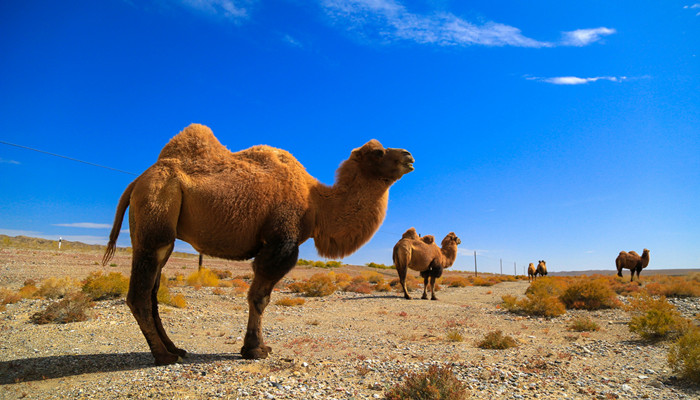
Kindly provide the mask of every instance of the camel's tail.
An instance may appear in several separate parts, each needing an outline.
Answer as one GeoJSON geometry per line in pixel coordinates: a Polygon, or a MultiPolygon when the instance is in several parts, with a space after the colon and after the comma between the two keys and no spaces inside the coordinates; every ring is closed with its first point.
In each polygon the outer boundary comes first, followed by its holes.
{"type": "Polygon", "coordinates": [[[102,261],[103,267],[112,258],[116,250],[116,242],[119,235],[125,213],[130,203],[130,199],[133,188],[136,181],[134,181],[125,190],[120,199],[118,204],[112,229],[110,233],[109,241],[102,261]]]}

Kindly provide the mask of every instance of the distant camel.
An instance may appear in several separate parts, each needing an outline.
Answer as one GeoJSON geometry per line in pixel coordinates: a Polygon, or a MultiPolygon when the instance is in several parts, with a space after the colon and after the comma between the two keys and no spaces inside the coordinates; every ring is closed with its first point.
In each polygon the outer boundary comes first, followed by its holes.
{"type": "Polygon", "coordinates": [[[534,263],[529,263],[528,270],[528,281],[530,282],[536,279],[536,269],[534,265],[534,263]]]}
{"type": "Polygon", "coordinates": [[[546,263],[544,260],[540,260],[537,266],[535,275],[546,276],[547,274],[547,270],[546,263]]]}
{"type": "Polygon", "coordinates": [[[170,140],[155,163],[127,187],[119,202],[103,263],[107,263],[113,255],[126,208],[130,206],[129,219],[133,251],[131,276],[127,302],[147,341],[157,365],[174,363],[187,354],[169,339],[159,317],[157,295],[162,269],[171,253],[176,238],[189,243],[200,253],[230,260],[254,259],[252,265],[254,276],[248,295],[249,311],[247,330],[241,352],[243,359],[266,358],[272,349],[263,342],[261,320],[274,285],[296,265],[300,244],[312,237],[320,255],[327,258],[341,258],[354,252],[372,237],[385,217],[390,186],[413,168],[414,159],[407,150],[386,148],[374,139],[353,151],[337,170],[335,183],[331,188],[319,182],[288,152],[267,146],[256,146],[233,154],[220,143],[207,126],[192,124],[170,140]]]}
{"type": "Polygon", "coordinates": [[[402,235],[402,239],[398,241],[393,250],[393,257],[394,265],[397,270],[405,298],[410,299],[405,282],[408,269],[419,271],[424,280],[424,288],[422,299],[427,299],[427,289],[430,285],[431,300],[437,300],[434,291],[435,279],[441,276],[444,268],[448,268],[453,265],[457,254],[457,247],[462,241],[451,231],[443,240],[440,249],[434,242],[434,237],[429,234],[420,239],[414,228],[410,228],[402,235]]]}
{"type": "Polygon", "coordinates": [[[631,281],[633,281],[635,273],[636,272],[639,281],[639,275],[642,270],[648,266],[650,259],[650,250],[645,248],[641,257],[640,255],[634,251],[627,252],[621,251],[615,261],[619,277],[622,277],[622,270],[627,269],[631,270],[631,281]]]}

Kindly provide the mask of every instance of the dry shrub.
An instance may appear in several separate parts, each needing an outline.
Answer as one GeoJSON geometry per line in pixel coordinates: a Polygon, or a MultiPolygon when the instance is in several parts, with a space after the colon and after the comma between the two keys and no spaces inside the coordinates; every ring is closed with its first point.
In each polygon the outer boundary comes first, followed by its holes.
{"type": "Polygon", "coordinates": [[[661,282],[654,282],[646,285],[645,289],[649,294],[669,297],[700,297],[700,284],[690,277],[681,277],[668,276],[660,278],[661,282]]]}
{"type": "Polygon", "coordinates": [[[596,322],[592,320],[588,317],[576,317],[571,323],[567,329],[578,332],[587,332],[596,331],[600,330],[600,326],[596,322]]]}
{"type": "Polygon", "coordinates": [[[613,308],[619,307],[620,304],[615,293],[610,287],[607,280],[603,279],[591,279],[583,278],[577,280],[567,287],[559,298],[568,309],[578,309],[593,310],[613,308]]]}
{"type": "Polygon", "coordinates": [[[674,372],[679,374],[684,378],[700,385],[700,328],[694,327],[679,337],[677,341],[670,346],[668,356],[668,362],[674,372]]]}
{"type": "Polygon", "coordinates": [[[467,386],[456,378],[450,367],[442,367],[435,365],[431,365],[426,372],[421,373],[415,372],[408,375],[403,383],[398,384],[385,393],[386,400],[406,400],[410,399],[431,400],[463,400],[468,397],[467,386]]]}
{"type": "Polygon", "coordinates": [[[189,275],[186,279],[187,285],[191,286],[210,287],[215,287],[219,285],[219,279],[217,275],[212,271],[206,268],[203,268],[189,275]]]}
{"type": "Polygon", "coordinates": [[[558,297],[565,291],[567,284],[565,280],[559,277],[540,277],[531,283],[526,290],[526,294],[533,294],[539,296],[553,296],[558,297]]]}
{"type": "Polygon", "coordinates": [[[287,287],[287,289],[291,291],[293,293],[302,293],[305,291],[306,287],[306,282],[301,281],[297,281],[297,282],[290,283],[287,287]]]}
{"type": "Polygon", "coordinates": [[[187,305],[186,299],[183,295],[179,294],[172,296],[170,291],[168,285],[163,283],[168,281],[165,279],[161,278],[161,283],[157,295],[158,303],[167,305],[178,308],[185,308],[187,305]]]}
{"type": "Polygon", "coordinates": [[[40,286],[37,293],[40,296],[49,299],[56,299],[65,297],[68,294],[77,290],[80,286],[80,282],[70,277],[60,278],[55,278],[51,277],[43,281],[40,286]]]}
{"type": "Polygon", "coordinates": [[[353,281],[346,287],[345,291],[347,292],[351,292],[365,294],[369,294],[373,292],[372,287],[369,282],[363,281],[356,281],[358,282],[353,281]]]}
{"type": "Polygon", "coordinates": [[[660,340],[680,335],[689,328],[689,322],[683,318],[673,305],[669,303],[664,296],[655,298],[645,293],[642,294],[632,299],[628,308],[633,315],[628,325],[631,332],[639,334],[643,339],[650,340],[660,340]]]}
{"type": "Polygon", "coordinates": [[[384,277],[383,275],[376,272],[371,271],[369,272],[363,272],[362,275],[365,279],[367,281],[370,283],[375,284],[383,283],[384,281],[384,277]]]}
{"type": "MultiPolygon", "coordinates": [[[[407,275],[405,280],[405,284],[408,291],[412,291],[419,287],[421,283],[418,279],[411,275],[407,275]]],[[[389,283],[395,290],[399,292],[403,292],[400,281],[397,277],[396,279],[392,279],[389,283]]]]}
{"type": "Polygon", "coordinates": [[[212,289],[212,294],[217,295],[223,295],[226,293],[224,289],[221,287],[216,287],[212,289]]]}
{"type": "Polygon", "coordinates": [[[492,280],[490,279],[486,279],[478,276],[471,279],[472,285],[477,286],[481,286],[485,287],[492,286],[496,283],[492,280]]]}
{"type": "Polygon", "coordinates": [[[302,298],[284,297],[276,301],[275,304],[277,305],[289,307],[294,306],[300,306],[304,304],[305,302],[306,301],[302,298]]]}
{"type": "Polygon", "coordinates": [[[38,289],[37,288],[34,284],[32,280],[31,282],[25,282],[24,286],[18,290],[17,294],[20,298],[25,299],[33,298],[37,296],[38,289]]]}
{"type": "Polygon", "coordinates": [[[36,324],[61,323],[80,322],[88,319],[87,310],[94,305],[89,297],[83,293],[78,292],[66,296],[63,300],[51,304],[43,311],[37,312],[30,317],[31,321],[36,324]]]}
{"type": "Polygon", "coordinates": [[[565,313],[565,308],[562,302],[555,296],[549,295],[545,292],[539,292],[536,294],[528,293],[525,298],[518,300],[516,296],[508,295],[502,296],[502,306],[509,311],[515,313],[552,318],[561,315],[565,313]]]}
{"type": "Polygon", "coordinates": [[[458,276],[447,276],[449,277],[444,277],[442,281],[443,284],[449,287],[465,287],[470,285],[470,281],[466,277],[458,276]]]}
{"type": "Polygon", "coordinates": [[[503,335],[502,330],[498,330],[487,333],[484,339],[476,344],[478,347],[484,349],[507,349],[513,347],[517,347],[517,343],[514,338],[507,335],[503,335]]]}
{"type": "Polygon", "coordinates": [[[378,292],[387,292],[391,291],[391,287],[388,283],[384,282],[380,283],[379,283],[374,286],[374,290],[378,292]]]}
{"type": "Polygon", "coordinates": [[[218,279],[222,280],[231,278],[233,275],[231,271],[229,270],[213,269],[210,271],[216,275],[218,279]]]}
{"type": "Polygon", "coordinates": [[[247,282],[242,279],[238,278],[231,280],[231,284],[234,289],[234,293],[237,295],[245,294],[249,290],[250,286],[247,282]]]}
{"type": "Polygon", "coordinates": [[[0,301],[3,305],[16,303],[22,299],[21,295],[8,289],[4,288],[0,289],[0,301]]]}
{"type": "Polygon", "coordinates": [[[446,340],[452,342],[460,342],[464,341],[464,337],[458,329],[451,329],[447,331],[446,336],[446,340]]]}
{"type": "Polygon", "coordinates": [[[127,292],[129,283],[128,279],[118,272],[111,272],[107,275],[103,275],[101,271],[91,273],[83,282],[82,291],[84,293],[93,300],[99,300],[120,297],[127,292]]]}
{"type": "Polygon", "coordinates": [[[311,276],[305,285],[304,291],[304,295],[308,297],[322,297],[327,296],[335,292],[336,287],[331,277],[327,274],[318,273],[311,276]]]}

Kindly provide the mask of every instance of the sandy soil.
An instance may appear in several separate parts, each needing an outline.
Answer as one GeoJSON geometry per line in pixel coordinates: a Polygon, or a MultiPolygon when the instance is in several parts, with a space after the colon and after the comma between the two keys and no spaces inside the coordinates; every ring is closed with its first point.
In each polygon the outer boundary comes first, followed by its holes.
{"type": "MultiPolygon", "coordinates": [[[[666,363],[668,343],[646,344],[627,331],[629,316],[624,310],[573,311],[554,319],[528,318],[507,313],[498,307],[503,294],[523,295],[528,285],[527,281],[502,283],[491,287],[442,288],[438,301],[419,300],[421,288],[413,292],[414,300],[406,301],[396,293],[375,293],[368,295],[338,292],[325,298],[307,298],[303,306],[287,307],[273,304],[278,298],[296,295],[276,291],[263,319],[265,339],[274,351],[268,359],[255,361],[241,360],[239,352],[247,318],[246,298],[225,287],[222,294],[214,294],[211,288],[178,287],[171,290],[186,296],[188,308],[161,307],[164,325],[175,343],[192,353],[182,364],[155,368],[149,349],[123,299],[98,302],[89,321],[59,325],[33,325],[28,317],[47,306],[50,300],[25,300],[9,305],[0,315],[0,398],[131,398],[351,399],[383,398],[386,389],[400,382],[407,373],[424,370],[431,364],[450,366],[457,377],[468,385],[472,398],[581,398],[623,398],[682,399],[699,398],[699,388],[677,379],[666,363]],[[482,350],[474,343],[496,329],[517,339],[519,347],[507,350],[482,350]],[[567,330],[572,318],[586,314],[602,326],[601,331],[581,334],[567,330]],[[450,341],[448,332],[461,334],[463,341],[450,341]]],[[[102,254],[14,249],[0,249],[0,287],[16,290],[28,279],[70,276],[81,280],[91,271],[118,271],[128,276],[130,255],[118,253],[111,266],[103,267],[98,264],[102,254]]],[[[189,274],[198,268],[196,257],[171,259],[164,272],[189,274]]],[[[250,274],[250,264],[205,259],[206,267],[231,270],[235,276],[250,274]]],[[[298,267],[289,276],[300,278],[325,270],[298,267]]],[[[694,299],[682,304],[684,313],[698,312],[698,300],[694,299]]],[[[343,267],[342,272],[357,274],[365,267],[343,267]]],[[[395,271],[385,269],[386,278],[395,278],[395,271]]]]}

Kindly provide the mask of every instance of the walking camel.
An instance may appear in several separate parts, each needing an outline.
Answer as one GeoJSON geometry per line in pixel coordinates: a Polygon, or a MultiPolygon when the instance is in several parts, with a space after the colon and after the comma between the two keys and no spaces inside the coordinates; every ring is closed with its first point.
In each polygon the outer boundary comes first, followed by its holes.
{"type": "Polygon", "coordinates": [[[400,282],[406,299],[410,299],[405,282],[408,268],[419,272],[424,279],[424,290],[421,299],[427,299],[427,289],[430,285],[431,300],[437,300],[434,291],[435,280],[441,276],[444,268],[448,268],[453,265],[457,254],[457,247],[462,241],[451,231],[443,240],[439,248],[434,242],[434,237],[427,235],[422,238],[419,237],[414,228],[409,228],[393,248],[393,261],[398,273],[400,282]]]}
{"type": "Polygon", "coordinates": [[[113,255],[124,215],[128,206],[131,241],[133,249],[131,277],[127,297],[127,303],[148,343],[157,365],[175,363],[187,353],[174,345],[165,332],[159,315],[157,296],[162,269],[171,253],[176,238],[189,243],[201,254],[232,260],[254,259],[252,265],[254,276],[248,293],[249,317],[241,355],[247,359],[266,358],[271,351],[262,338],[262,315],[269,302],[273,286],[296,265],[300,244],[312,237],[319,255],[329,258],[340,258],[351,254],[371,238],[383,221],[388,203],[388,190],[393,183],[414,169],[412,155],[404,149],[385,148],[375,139],[352,151],[336,172],[336,182],[330,187],[317,182],[289,152],[267,146],[256,146],[234,153],[226,149],[205,125],[192,124],[170,140],[162,150],[156,162],[128,186],[120,198],[103,263],[107,263],[113,255]]]}

